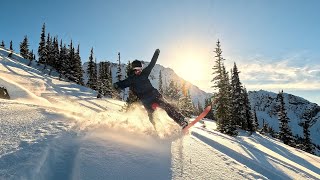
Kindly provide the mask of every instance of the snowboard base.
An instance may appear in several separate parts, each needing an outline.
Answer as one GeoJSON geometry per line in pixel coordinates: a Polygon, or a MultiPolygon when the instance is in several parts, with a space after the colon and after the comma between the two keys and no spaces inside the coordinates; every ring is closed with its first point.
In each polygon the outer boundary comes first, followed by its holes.
{"type": "Polygon", "coordinates": [[[190,128],[195,124],[205,117],[209,112],[211,109],[211,105],[207,106],[201,114],[188,124],[188,126],[183,129],[182,128],[182,133],[183,135],[187,134],[190,128]]]}

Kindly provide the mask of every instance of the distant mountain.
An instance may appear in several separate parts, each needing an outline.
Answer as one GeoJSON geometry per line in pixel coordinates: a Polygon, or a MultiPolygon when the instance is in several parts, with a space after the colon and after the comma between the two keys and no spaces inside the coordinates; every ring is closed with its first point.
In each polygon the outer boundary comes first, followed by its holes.
{"type": "MultiPolygon", "coordinates": [[[[279,122],[277,113],[276,109],[277,103],[276,101],[277,95],[276,93],[275,93],[262,90],[258,91],[249,91],[249,97],[252,108],[256,110],[260,126],[261,128],[263,120],[269,124],[275,131],[279,132],[279,122]]],[[[303,115],[308,108],[312,108],[314,113],[314,117],[320,117],[320,106],[314,103],[308,101],[300,97],[290,94],[284,93],[284,98],[285,106],[287,113],[288,117],[290,120],[289,126],[290,126],[294,135],[298,135],[303,138],[303,131],[302,127],[298,125],[302,120],[301,116],[303,115]]],[[[313,143],[320,145],[320,119],[310,128],[311,138],[313,143]]]]}
{"type": "MultiPolygon", "coordinates": [[[[205,99],[210,97],[213,95],[210,93],[208,93],[200,89],[196,86],[187,81],[180,77],[170,68],[166,68],[161,65],[157,64],[156,64],[151,73],[149,77],[150,80],[152,84],[155,88],[159,89],[159,74],[161,70],[162,72],[162,78],[163,86],[168,86],[171,80],[173,80],[179,84],[180,85],[184,82],[186,82],[186,86],[189,88],[192,100],[195,105],[197,105],[198,101],[203,105],[204,105],[205,99]]],[[[113,82],[117,81],[116,77],[117,69],[118,64],[114,63],[111,63],[111,70],[112,74],[113,82]]],[[[87,67],[88,63],[84,63],[83,66],[84,74],[84,78],[85,82],[87,82],[88,76],[86,72],[87,67]]],[[[126,73],[126,69],[127,65],[125,64],[121,64],[122,76],[125,77],[126,73]]],[[[150,63],[146,62],[145,62],[143,66],[145,67],[150,63]]]]}

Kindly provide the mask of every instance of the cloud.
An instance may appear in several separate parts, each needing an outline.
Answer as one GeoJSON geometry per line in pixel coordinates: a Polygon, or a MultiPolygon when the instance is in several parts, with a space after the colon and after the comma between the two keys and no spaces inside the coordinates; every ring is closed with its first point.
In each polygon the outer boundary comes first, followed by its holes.
{"type": "Polygon", "coordinates": [[[240,72],[240,79],[245,85],[248,89],[254,89],[277,90],[281,89],[302,90],[320,90],[320,65],[306,65],[302,66],[298,65],[299,64],[295,65],[291,62],[292,58],[288,58],[283,60],[272,60],[274,61],[266,60],[261,60],[243,61],[237,65],[240,72]]]}
{"type": "MultiPolygon", "coordinates": [[[[230,71],[235,61],[240,72],[239,76],[242,83],[249,91],[261,89],[274,92],[276,93],[282,90],[293,93],[296,95],[307,98],[311,101],[315,101],[320,105],[320,64],[318,63],[319,59],[313,58],[308,58],[303,52],[302,55],[296,54],[287,55],[286,57],[277,59],[267,58],[259,54],[246,58],[238,56],[226,57],[224,62],[227,70],[230,71]]],[[[216,92],[216,89],[211,88],[213,75],[205,76],[203,80],[195,83],[197,85],[202,89],[208,92],[216,92]]]]}

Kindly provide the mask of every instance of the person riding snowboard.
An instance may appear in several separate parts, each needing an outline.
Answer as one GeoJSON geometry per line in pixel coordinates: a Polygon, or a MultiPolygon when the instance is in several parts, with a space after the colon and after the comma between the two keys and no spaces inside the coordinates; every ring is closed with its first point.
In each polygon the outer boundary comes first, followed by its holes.
{"type": "Polygon", "coordinates": [[[131,63],[132,68],[131,72],[128,78],[124,80],[117,82],[113,84],[114,88],[118,90],[130,87],[133,92],[139,99],[145,108],[147,110],[150,122],[152,123],[156,130],[155,122],[153,117],[153,113],[157,107],[159,107],[166,111],[170,118],[171,118],[184,129],[184,128],[188,126],[188,122],[184,116],[173,106],[166,101],[156,88],[153,87],[148,77],[150,75],[151,71],[155,65],[159,55],[160,51],[161,50],[157,49],[156,50],[152,58],[150,64],[146,68],[142,69],[142,65],[141,61],[135,60],[131,63]]]}

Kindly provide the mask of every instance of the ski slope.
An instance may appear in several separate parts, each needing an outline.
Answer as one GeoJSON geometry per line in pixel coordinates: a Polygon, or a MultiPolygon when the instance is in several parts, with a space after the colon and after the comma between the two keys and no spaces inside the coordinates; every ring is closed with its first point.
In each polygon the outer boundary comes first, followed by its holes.
{"type": "Polygon", "coordinates": [[[144,110],[141,106],[137,105],[135,109],[127,113],[121,111],[124,102],[111,99],[97,99],[95,92],[87,88],[71,83],[62,81],[56,76],[48,76],[47,70],[35,64],[27,66],[28,62],[17,55],[13,55],[14,59],[7,58],[8,51],[0,49],[0,86],[6,86],[12,100],[0,100],[0,179],[118,179],[241,179],[320,179],[320,158],[285,145],[277,140],[258,134],[250,136],[243,132],[237,137],[230,137],[215,131],[215,122],[205,119],[206,128],[202,127],[201,123],[196,124],[189,136],[180,137],[177,133],[179,127],[161,110],[155,111],[158,118],[159,135],[155,134],[144,110]]]}

